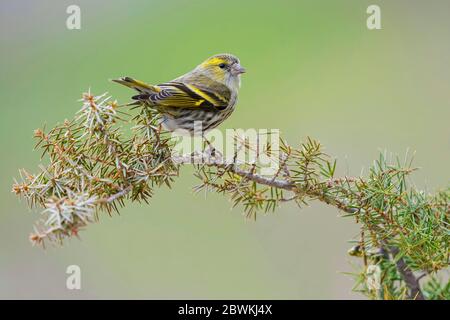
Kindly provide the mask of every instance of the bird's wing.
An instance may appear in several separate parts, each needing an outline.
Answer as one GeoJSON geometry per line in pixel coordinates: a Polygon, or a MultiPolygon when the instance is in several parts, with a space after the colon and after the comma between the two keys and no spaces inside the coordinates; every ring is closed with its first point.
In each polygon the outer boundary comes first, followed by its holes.
{"type": "Polygon", "coordinates": [[[163,90],[156,94],[148,94],[146,98],[155,104],[161,106],[166,106],[184,108],[203,108],[210,109],[212,108],[222,110],[228,106],[230,98],[228,92],[223,93],[214,91],[209,88],[202,88],[201,86],[197,85],[179,82],[168,82],[157,86],[163,90]]]}
{"type": "Polygon", "coordinates": [[[155,93],[142,94],[132,97],[138,100],[149,100],[152,104],[163,107],[182,108],[196,108],[221,110],[226,108],[229,104],[231,97],[231,92],[228,87],[201,74],[195,72],[191,72],[169,82],[160,84],[157,86],[162,91],[155,93]]]}
{"type": "Polygon", "coordinates": [[[195,108],[223,110],[228,106],[231,98],[231,93],[228,87],[207,77],[191,73],[171,81],[156,86],[150,85],[138,80],[128,77],[123,77],[114,81],[136,90],[141,93],[132,97],[134,100],[145,100],[156,106],[178,108],[195,108]]]}

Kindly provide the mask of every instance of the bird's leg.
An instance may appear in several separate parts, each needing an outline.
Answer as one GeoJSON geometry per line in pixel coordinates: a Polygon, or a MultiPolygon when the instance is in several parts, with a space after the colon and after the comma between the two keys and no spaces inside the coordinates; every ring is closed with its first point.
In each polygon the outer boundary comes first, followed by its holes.
{"type": "Polygon", "coordinates": [[[208,157],[216,157],[216,155],[220,157],[222,157],[222,156],[221,152],[216,149],[212,144],[205,136],[206,135],[202,135],[202,138],[205,143],[204,146],[204,148],[205,150],[207,145],[208,147],[208,157]]]}
{"type": "Polygon", "coordinates": [[[215,155],[215,149],[212,145],[210,141],[204,136],[206,135],[202,135],[202,139],[204,142],[203,148],[205,151],[207,146],[208,148],[208,153],[207,151],[208,157],[214,157],[215,155]]]}

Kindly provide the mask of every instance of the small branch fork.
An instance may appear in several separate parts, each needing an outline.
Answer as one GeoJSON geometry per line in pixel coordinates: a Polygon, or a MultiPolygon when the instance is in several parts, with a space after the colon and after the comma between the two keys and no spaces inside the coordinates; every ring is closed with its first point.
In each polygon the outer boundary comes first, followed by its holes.
{"type": "Polygon", "coordinates": [[[110,196],[107,198],[103,198],[96,201],[99,204],[103,204],[108,203],[108,204],[112,203],[116,200],[123,197],[133,190],[131,185],[129,186],[115,194],[110,196]]]}

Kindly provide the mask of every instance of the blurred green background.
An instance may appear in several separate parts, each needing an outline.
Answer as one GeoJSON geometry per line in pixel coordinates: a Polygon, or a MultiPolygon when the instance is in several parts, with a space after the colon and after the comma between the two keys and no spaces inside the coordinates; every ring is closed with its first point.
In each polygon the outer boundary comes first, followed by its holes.
{"type": "Polygon", "coordinates": [[[149,206],[129,204],[117,217],[102,215],[100,223],[91,225],[81,234],[82,240],[73,239],[60,248],[34,249],[28,240],[36,214],[9,191],[20,167],[36,172],[40,154],[33,152],[32,131],[46,123],[48,127],[73,116],[80,106],[76,99],[90,87],[95,94],[108,91],[121,102],[127,102],[131,92],[106,80],[125,74],[153,83],[169,80],[188,71],[208,56],[223,52],[235,53],[249,72],[244,77],[237,110],[221,128],[278,128],[293,146],[308,135],[320,140],[331,154],[338,158],[340,175],[359,175],[383,149],[402,155],[409,149],[417,152],[414,163],[422,169],[415,176],[416,185],[431,192],[448,184],[450,153],[450,41],[449,1],[361,1],[261,1],[196,1],[74,1],[1,1],[0,21],[0,93],[1,97],[0,140],[2,153],[0,171],[0,298],[266,298],[270,299],[315,298],[362,298],[351,290],[353,280],[339,272],[352,271],[351,260],[346,254],[350,239],[358,235],[358,229],[350,218],[339,218],[337,210],[315,203],[301,211],[289,204],[281,207],[276,213],[258,217],[256,222],[245,220],[239,207],[231,210],[229,201],[218,195],[193,194],[191,187],[198,182],[186,168],[171,192],[165,188],[158,190],[149,206]],[[67,265],[78,264],[82,271],[82,291],[69,291],[65,287],[67,265]],[[382,9],[382,30],[369,31],[366,27],[366,7],[376,2],[382,9]],[[72,3],[81,7],[81,30],[68,30],[66,9],[72,3]]]}

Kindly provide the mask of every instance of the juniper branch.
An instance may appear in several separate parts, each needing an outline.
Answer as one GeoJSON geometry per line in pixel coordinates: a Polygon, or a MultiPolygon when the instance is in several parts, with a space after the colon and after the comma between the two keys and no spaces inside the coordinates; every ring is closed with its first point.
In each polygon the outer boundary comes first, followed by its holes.
{"type": "MultiPolygon", "coordinates": [[[[250,181],[252,181],[262,185],[294,192],[295,194],[304,193],[329,205],[334,206],[343,211],[350,214],[355,214],[358,210],[347,205],[335,199],[328,197],[321,193],[315,190],[311,190],[307,189],[299,190],[295,183],[293,183],[287,180],[268,178],[254,173],[250,170],[244,170],[234,165],[225,165],[223,159],[211,161],[205,163],[207,166],[224,169],[250,181]]],[[[399,258],[396,262],[397,269],[402,276],[409,290],[409,295],[410,299],[423,300],[424,298],[423,294],[420,288],[419,279],[414,274],[405,262],[403,258],[399,258]]],[[[395,258],[399,253],[399,248],[393,247],[390,251],[395,258]]],[[[336,183],[337,179],[328,181],[328,185],[332,185],[336,183]]],[[[356,179],[347,177],[344,179],[348,180],[355,181],[356,179]]],[[[384,247],[380,247],[381,251],[385,251],[384,247]]],[[[203,155],[200,158],[204,159],[207,157],[203,155]]],[[[177,162],[184,162],[179,158],[177,162]]]]}
{"type": "MultiPolygon", "coordinates": [[[[174,140],[168,133],[161,130],[157,113],[144,105],[133,106],[128,112],[135,112],[134,117],[123,111],[128,105],[121,106],[105,95],[95,96],[86,92],[81,100],[83,105],[76,118],[56,126],[47,132],[39,129],[35,131],[37,147],[41,149],[46,162],[35,175],[21,170],[21,180],[13,185],[13,191],[27,200],[30,206],[43,208],[40,219],[29,239],[35,244],[44,244],[46,240],[59,242],[78,234],[80,229],[97,220],[100,212],[116,212],[129,201],[149,201],[155,189],[164,185],[170,186],[178,175],[180,166],[194,163],[195,174],[202,182],[195,190],[204,189],[230,196],[235,205],[242,205],[247,217],[256,218],[256,213],[274,211],[282,202],[293,201],[300,207],[312,200],[317,200],[337,208],[346,216],[354,218],[361,228],[361,235],[352,254],[363,258],[364,267],[359,274],[358,290],[373,298],[405,298],[414,299],[450,297],[450,285],[441,285],[434,275],[440,270],[447,270],[449,262],[449,247],[450,187],[433,195],[409,187],[407,179],[414,170],[408,157],[402,164],[399,160],[389,161],[383,153],[372,167],[367,177],[335,177],[336,162],[323,152],[321,144],[310,138],[297,147],[290,146],[283,140],[279,140],[279,169],[270,176],[258,174],[261,164],[238,161],[236,154],[231,161],[206,147],[195,155],[174,155],[174,140]],[[422,288],[414,272],[431,274],[430,279],[422,288]],[[120,124],[134,123],[131,134],[125,135],[120,124]],[[390,252],[392,257],[378,252],[390,252]]],[[[257,155],[273,156],[274,146],[269,143],[263,149],[256,145],[257,155]]],[[[246,155],[256,148],[245,139],[239,142],[235,139],[246,155]]]]}

